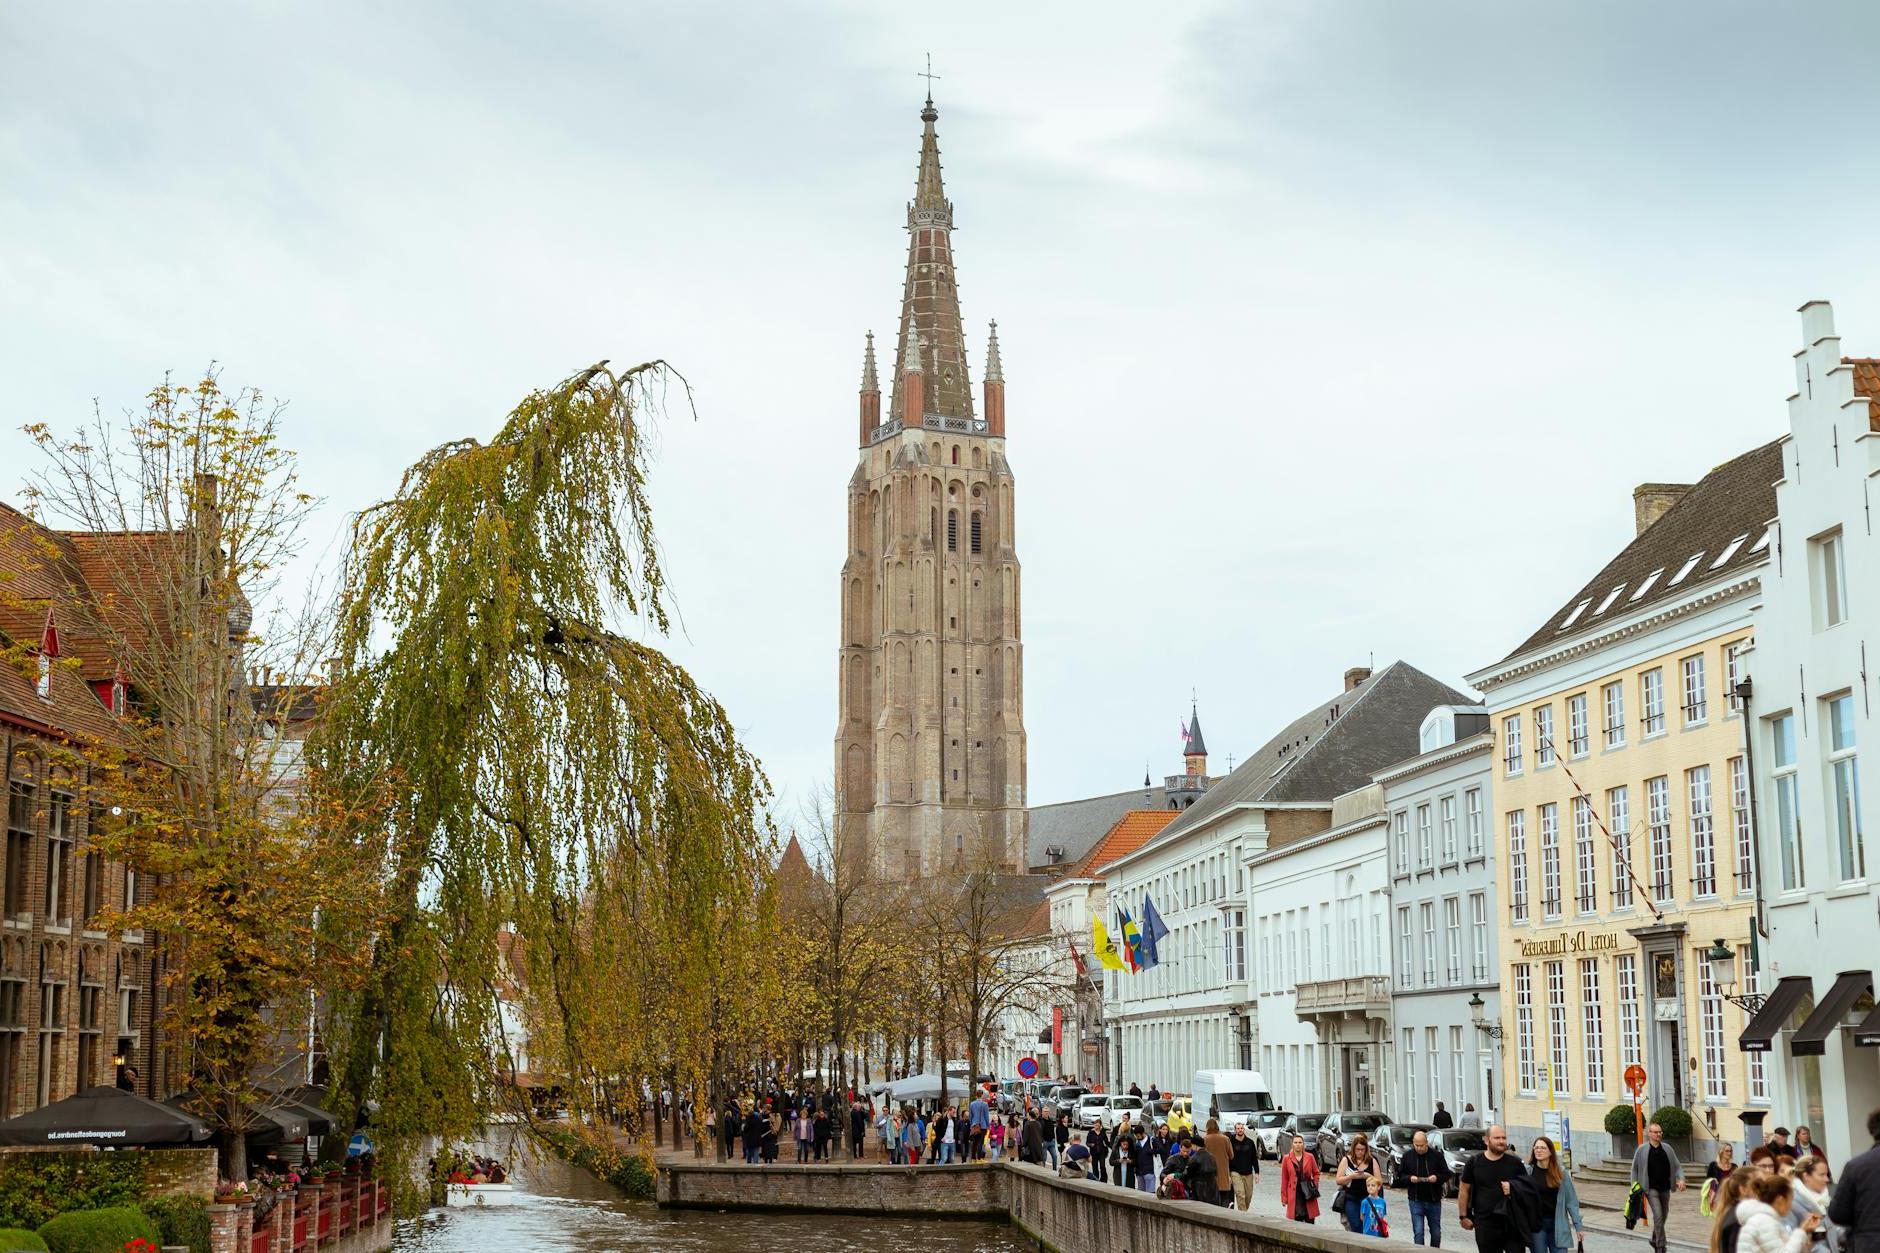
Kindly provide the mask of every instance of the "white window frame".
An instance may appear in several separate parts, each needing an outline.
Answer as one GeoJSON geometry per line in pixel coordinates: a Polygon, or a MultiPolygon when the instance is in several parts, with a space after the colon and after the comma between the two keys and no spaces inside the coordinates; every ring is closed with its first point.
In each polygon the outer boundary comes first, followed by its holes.
{"type": "Polygon", "coordinates": [[[1718,894],[1717,855],[1714,820],[1712,776],[1710,766],[1706,764],[1687,769],[1688,826],[1690,830],[1692,854],[1692,896],[1702,898],[1714,897],[1718,894]]]}
{"type": "Polygon", "coordinates": [[[1404,904],[1398,908],[1400,941],[1399,954],[1399,985],[1406,988],[1415,987],[1413,935],[1410,907],[1404,904]]]}
{"type": "Polygon", "coordinates": [[[1621,953],[1615,959],[1618,1006],[1620,1055],[1618,1059],[1621,1069],[1634,1064],[1643,1064],[1639,997],[1640,993],[1638,958],[1637,953],[1621,953]]]}
{"type": "Polygon", "coordinates": [[[1667,732],[1664,702],[1664,677],[1662,667],[1654,667],[1641,673],[1639,677],[1641,697],[1641,738],[1646,740],[1667,732]]]}
{"type": "Polygon", "coordinates": [[[1538,807],[1539,842],[1541,863],[1541,912],[1543,921],[1554,921],[1562,918],[1563,904],[1562,879],[1557,802],[1547,802],[1538,807]]]}
{"type": "Polygon", "coordinates": [[[1737,693],[1742,677],[1742,654],[1746,641],[1739,640],[1726,645],[1723,651],[1726,684],[1725,701],[1725,717],[1733,719],[1741,714],[1741,700],[1737,693]]]}
{"type": "Polygon", "coordinates": [[[1606,1008],[1601,995],[1599,961],[1596,957],[1579,960],[1580,987],[1582,1006],[1582,1041],[1584,1096],[1591,1098],[1603,1097],[1605,1090],[1605,1046],[1603,1026],[1606,1008]]]}
{"type": "Polygon", "coordinates": [[[1845,542],[1842,530],[1838,527],[1810,540],[1811,580],[1815,585],[1814,597],[1818,630],[1825,630],[1841,624],[1848,619],[1847,586],[1845,560],[1845,542]]]}
{"type": "Polygon", "coordinates": [[[1661,905],[1672,902],[1675,896],[1674,867],[1671,838],[1669,776],[1656,776],[1646,781],[1648,840],[1651,874],[1649,882],[1654,902],[1661,905]]]}
{"type": "Polygon", "coordinates": [[[1440,850],[1442,864],[1453,864],[1458,858],[1456,797],[1452,794],[1440,798],[1438,804],[1438,817],[1441,843],[1440,850]]]}
{"type": "Polygon", "coordinates": [[[1706,1101],[1719,1104],[1728,1101],[1723,1005],[1722,997],[1713,980],[1710,965],[1701,949],[1696,952],[1695,961],[1699,975],[1700,1067],[1701,1083],[1706,1101]]]}
{"type": "Polygon", "coordinates": [[[1534,707],[1536,764],[1538,769],[1550,768],[1558,762],[1557,745],[1554,736],[1554,712],[1551,704],[1534,707]]]}
{"type": "Polygon", "coordinates": [[[1627,741],[1627,729],[1625,687],[1623,679],[1604,684],[1601,689],[1604,724],[1602,731],[1604,748],[1610,750],[1624,747],[1627,741]]]}
{"type": "Polygon", "coordinates": [[[1455,1085],[1453,1103],[1459,1108],[1466,1100],[1465,1068],[1463,1030],[1462,1026],[1450,1025],[1450,1043],[1453,1060],[1453,1078],[1455,1085]]]}
{"type": "Polygon", "coordinates": [[[1682,725],[1687,728],[1703,725],[1708,722],[1708,706],[1706,664],[1705,655],[1700,652],[1683,657],[1680,666],[1682,686],[1682,725]]]}
{"type": "Polygon", "coordinates": [[[1416,1028],[1405,1026],[1402,1030],[1402,1044],[1406,1097],[1409,1108],[1414,1109],[1422,1108],[1417,1102],[1416,1087],[1416,1028]]]}
{"type": "Polygon", "coordinates": [[[1426,900],[1419,904],[1419,921],[1422,930],[1423,986],[1436,986],[1436,943],[1435,906],[1433,901],[1426,900]]]}
{"type": "Polygon", "coordinates": [[[1533,1096],[1537,1090],[1537,1071],[1534,1047],[1533,996],[1531,965],[1527,963],[1514,963],[1511,968],[1515,994],[1516,1055],[1517,1089],[1521,1095],[1533,1096]]]}
{"type": "Polygon", "coordinates": [[[1521,715],[1517,713],[1503,717],[1503,760],[1505,777],[1513,777],[1521,775],[1524,770],[1524,756],[1521,715]]]}
{"type": "Polygon", "coordinates": [[[1629,812],[1629,785],[1621,785],[1607,790],[1607,814],[1613,845],[1613,878],[1612,899],[1614,911],[1631,910],[1634,902],[1634,886],[1632,860],[1633,850],[1629,812]]]}
{"type": "Polygon", "coordinates": [[[1511,918],[1514,924],[1526,924],[1529,920],[1529,891],[1526,840],[1526,810],[1508,811],[1506,818],[1509,849],[1510,897],[1511,918]]]}
{"type": "Polygon", "coordinates": [[[1591,915],[1597,911],[1596,848],[1594,837],[1595,826],[1591,802],[1585,797],[1576,795],[1572,800],[1572,810],[1576,871],[1576,912],[1583,916],[1591,915]]]}
{"type": "Polygon", "coordinates": [[[1569,755],[1575,759],[1585,758],[1590,752],[1590,726],[1589,699],[1587,693],[1581,692],[1567,697],[1567,713],[1569,746],[1569,755]]]}
{"type": "Polygon", "coordinates": [[[1482,788],[1469,788],[1465,793],[1465,810],[1467,826],[1467,856],[1473,858],[1482,856],[1484,852],[1484,809],[1482,788]]]}
{"type": "Polygon", "coordinates": [[[1737,893],[1741,895],[1753,891],[1755,852],[1750,810],[1747,761],[1744,755],[1730,758],[1728,763],[1731,792],[1731,816],[1735,855],[1734,879],[1737,893]]]}
{"type": "Polygon", "coordinates": [[[1801,804],[1795,734],[1795,720],[1793,711],[1773,715],[1768,719],[1775,822],[1781,891],[1803,891],[1807,882],[1801,826],[1801,804]]]}
{"type": "Polygon", "coordinates": [[[1462,973],[1461,938],[1461,917],[1460,898],[1451,896],[1444,899],[1445,952],[1446,956],[1445,981],[1451,985],[1460,982],[1462,973]]]}
{"type": "Polygon", "coordinates": [[[1832,815],[1832,824],[1841,876],[1844,882],[1865,881],[1866,871],[1859,784],[1855,713],[1851,692],[1824,698],[1822,724],[1827,731],[1826,744],[1828,751],[1825,796],[1832,815]]]}
{"type": "Polygon", "coordinates": [[[1420,871],[1432,869],[1434,850],[1433,814],[1431,805],[1426,802],[1416,806],[1415,817],[1417,852],[1416,868],[1420,871]]]}
{"type": "Polygon", "coordinates": [[[1393,836],[1395,872],[1398,877],[1408,877],[1411,871],[1410,843],[1408,822],[1409,816],[1408,810],[1398,810],[1393,815],[1393,836]]]}
{"type": "Polygon", "coordinates": [[[1488,948],[1489,931],[1486,904],[1486,893],[1477,892],[1470,895],[1470,917],[1472,944],[1471,961],[1471,981],[1482,982],[1489,977],[1488,948]]]}

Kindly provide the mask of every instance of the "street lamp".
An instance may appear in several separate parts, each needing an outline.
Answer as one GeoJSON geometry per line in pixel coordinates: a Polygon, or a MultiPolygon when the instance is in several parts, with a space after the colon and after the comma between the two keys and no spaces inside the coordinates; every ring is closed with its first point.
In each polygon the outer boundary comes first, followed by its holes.
{"type": "Polygon", "coordinates": [[[1718,938],[1704,956],[1710,968],[1712,983],[1722,998],[1752,1014],[1760,1010],[1766,998],[1760,994],[1746,993],[1740,996],[1734,994],[1738,979],[1737,955],[1722,938],[1718,938]]]}
{"type": "Polygon", "coordinates": [[[1472,1023],[1478,1031],[1483,1032],[1493,1039],[1500,1040],[1504,1034],[1504,1028],[1500,1022],[1490,1023],[1485,1020],[1485,1002],[1479,991],[1471,994],[1468,1004],[1472,1023]]]}

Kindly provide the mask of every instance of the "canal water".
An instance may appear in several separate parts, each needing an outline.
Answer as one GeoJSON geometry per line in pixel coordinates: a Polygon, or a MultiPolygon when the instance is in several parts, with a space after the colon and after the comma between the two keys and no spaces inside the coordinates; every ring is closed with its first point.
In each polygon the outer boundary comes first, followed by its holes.
{"type": "Polygon", "coordinates": [[[640,1250],[668,1250],[674,1253],[753,1253],[774,1248],[813,1249],[820,1253],[875,1253],[880,1250],[917,1250],[921,1253],[1017,1253],[1027,1247],[1010,1227],[980,1222],[660,1210],[651,1204],[625,1201],[615,1188],[560,1160],[532,1157],[519,1164],[519,1195],[515,1205],[483,1208],[441,1208],[396,1224],[393,1253],[623,1253],[640,1250]]]}

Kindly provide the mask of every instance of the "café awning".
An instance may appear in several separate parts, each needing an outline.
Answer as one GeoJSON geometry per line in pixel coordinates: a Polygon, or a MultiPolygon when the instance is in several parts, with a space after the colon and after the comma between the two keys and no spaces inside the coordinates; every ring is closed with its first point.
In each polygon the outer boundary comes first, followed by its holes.
{"type": "Polygon", "coordinates": [[[1825,1054],[1827,1038],[1839,1027],[1862,996],[1871,994],[1873,982],[1871,970],[1841,971],[1833,984],[1791,1039],[1791,1054],[1797,1056],[1820,1056],[1825,1054]]]}
{"type": "Polygon", "coordinates": [[[1853,1042],[1856,1046],[1869,1047],[1880,1047],[1880,1006],[1876,1006],[1853,1030],[1853,1042]]]}
{"type": "Polygon", "coordinates": [[[1739,1051],[1751,1053],[1764,1053],[1772,1051],[1775,1037],[1786,1026],[1803,999],[1812,993],[1812,983],[1807,976],[1787,976],[1780,980],[1761,1008],[1755,1012],[1739,1039],[1739,1051]]]}
{"type": "Polygon", "coordinates": [[[0,1146],[54,1146],[91,1145],[135,1147],[200,1143],[211,1138],[208,1124],[188,1113],[111,1086],[98,1086],[0,1123],[0,1146]]]}

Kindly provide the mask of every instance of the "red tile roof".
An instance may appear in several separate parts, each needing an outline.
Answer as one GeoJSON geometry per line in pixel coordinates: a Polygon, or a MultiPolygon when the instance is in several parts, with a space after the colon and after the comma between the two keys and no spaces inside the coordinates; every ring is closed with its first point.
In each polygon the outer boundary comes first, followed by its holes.
{"type": "Polygon", "coordinates": [[[1880,358],[1843,358],[1844,362],[1853,366],[1855,395],[1868,397],[1870,429],[1880,432],[1880,358]]]}
{"type": "Polygon", "coordinates": [[[1137,850],[1180,816],[1180,811],[1170,810],[1134,810],[1126,812],[1071,870],[1071,877],[1096,877],[1112,862],[1137,850]]]}

